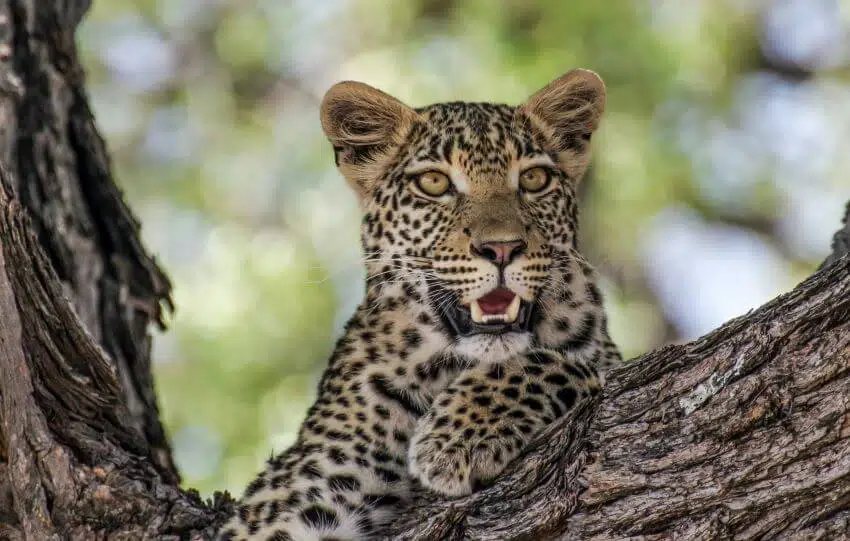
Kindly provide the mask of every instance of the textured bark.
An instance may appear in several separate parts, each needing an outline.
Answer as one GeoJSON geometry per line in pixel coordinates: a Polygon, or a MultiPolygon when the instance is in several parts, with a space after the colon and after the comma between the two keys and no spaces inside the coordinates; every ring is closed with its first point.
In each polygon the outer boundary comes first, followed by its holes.
{"type": "Polygon", "coordinates": [[[150,367],[150,323],[162,324],[162,311],[170,307],[169,282],[139,242],[139,227],[113,182],[105,146],[96,129],[85,95],[83,73],[76,55],[73,32],[89,3],[78,0],[0,0],[0,539],[82,539],[184,536],[213,529],[226,499],[209,508],[196,495],[178,490],[179,477],[159,418],[150,367]]]}
{"type": "Polygon", "coordinates": [[[491,487],[461,500],[428,502],[412,508],[391,538],[424,540],[607,539],[636,536],[647,539],[771,539],[779,537],[834,539],[850,536],[850,255],[850,204],[842,230],[835,234],[833,253],[818,272],[789,293],[689,344],[666,346],[627,363],[610,373],[603,395],[582,404],[538,439],[536,446],[491,487]]]}
{"type": "MultiPolygon", "coordinates": [[[[89,110],[72,33],[89,4],[82,0],[0,0],[0,539],[209,539],[233,504],[225,494],[208,503],[177,487],[178,476],[159,420],[150,369],[150,323],[162,325],[162,312],[169,308],[169,282],[139,242],[139,227],[112,180],[108,157],[89,110]]],[[[833,254],[816,274],[788,294],[694,342],[656,350],[613,371],[602,397],[581,404],[548,431],[493,486],[464,499],[443,502],[427,495],[396,524],[398,539],[482,539],[733,538],[791,537],[833,539],[846,536],[850,518],[850,256],[850,206],[842,230],[835,234],[833,254]]]]}

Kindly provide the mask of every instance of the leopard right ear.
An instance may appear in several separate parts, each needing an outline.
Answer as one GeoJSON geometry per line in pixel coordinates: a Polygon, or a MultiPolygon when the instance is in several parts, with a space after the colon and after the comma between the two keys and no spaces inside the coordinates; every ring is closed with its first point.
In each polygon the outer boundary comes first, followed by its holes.
{"type": "Polygon", "coordinates": [[[367,195],[376,179],[380,175],[382,166],[393,150],[399,146],[418,115],[413,109],[386,93],[360,82],[346,81],[336,84],[327,91],[321,103],[321,121],[323,130],[333,146],[337,166],[361,199],[367,195]]]}

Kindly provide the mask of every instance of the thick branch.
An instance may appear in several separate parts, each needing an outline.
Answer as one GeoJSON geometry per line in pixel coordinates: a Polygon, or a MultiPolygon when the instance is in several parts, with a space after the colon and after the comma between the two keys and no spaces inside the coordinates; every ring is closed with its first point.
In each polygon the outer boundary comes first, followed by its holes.
{"type": "Polygon", "coordinates": [[[11,52],[11,57],[0,63],[0,120],[0,157],[10,174],[4,177],[3,186],[27,212],[40,245],[62,283],[63,290],[88,333],[106,351],[118,372],[122,402],[128,405],[130,416],[123,421],[131,424],[145,440],[152,461],[168,479],[179,481],[159,418],[151,376],[149,322],[161,322],[161,304],[169,305],[169,282],[139,241],[139,226],[112,180],[106,148],[94,125],[83,86],[84,80],[73,38],[75,27],[89,3],[84,0],[57,2],[30,0],[0,0],[0,46],[11,52]]]}
{"type": "Polygon", "coordinates": [[[150,366],[150,322],[161,322],[161,311],[169,302],[169,282],[139,241],[139,227],[112,179],[107,154],[88,107],[73,38],[74,29],[88,6],[87,0],[0,0],[0,81],[0,539],[170,539],[209,536],[228,509],[227,498],[206,506],[195,493],[181,491],[176,485],[178,477],[158,415],[150,366]]]}
{"type": "MultiPolygon", "coordinates": [[[[3,472],[11,488],[15,516],[27,539],[50,539],[49,533],[62,532],[64,538],[91,539],[99,533],[124,534],[128,539],[211,534],[228,509],[226,498],[207,508],[195,493],[182,492],[163,477],[147,456],[147,442],[132,424],[111,359],[96,344],[65,297],[60,282],[37,241],[24,210],[16,200],[10,199],[0,184],[0,245],[3,265],[0,269],[0,357],[4,369],[0,373],[0,419],[7,459],[3,472]]],[[[0,181],[10,174],[0,167],[0,181]]]]}
{"type": "MultiPolygon", "coordinates": [[[[691,343],[664,347],[625,364],[611,373],[603,396],[582,405],[539,438],[535,447],[492,486],[468,497],[452,501],[430,500],[413,508],[397,525],[392,539],[605,539],[641,535],[756,539],[794,532],[829,539],[848,524],[850,500],[850,256],[840,256],[850,245],[839,231],[830,263],[789,293],[691,343]]],[[[849,214],[841,231],[850,231],[849,214]]]]}

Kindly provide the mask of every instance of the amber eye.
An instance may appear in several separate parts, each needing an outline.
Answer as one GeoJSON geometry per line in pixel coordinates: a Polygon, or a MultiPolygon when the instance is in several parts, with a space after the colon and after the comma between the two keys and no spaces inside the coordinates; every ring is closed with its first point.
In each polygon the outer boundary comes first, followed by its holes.
{"type": "Polygon", "coordinates": [[[421,174],[415,180],[417,188],[428,196],[437,197],[441,196],[447,193],[451,187],[450,179],[445,174],[434,171],[429,171],[421,174]]]}
{"type": "Polygon", "coordinates": [[[550,173],[543,167],[534,167],[524,171],[520,174],[519,181],[520,188],[526,192],[533,193],[542,191],[549,186],[551,178],[550,173]]]}

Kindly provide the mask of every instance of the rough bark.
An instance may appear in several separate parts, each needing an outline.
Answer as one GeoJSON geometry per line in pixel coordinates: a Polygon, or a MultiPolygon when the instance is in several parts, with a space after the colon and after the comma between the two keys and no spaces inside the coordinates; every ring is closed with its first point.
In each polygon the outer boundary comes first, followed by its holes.
{"type": "MultiPolygon", "coordinates": [[[[0,0],[0,539],[208,539],[231,507],[227,495],[208,503],[177,487],[178,478],[158,415],[150,367],[150,324],[162,324],[162,311],[169,308],[169,282],[139,242],[139,227],[112,180],[108,157],[89,110],[72,33],[89,4],[84,0],[0,0]]],[[[628,536],[648,538],[758,538],[779,536],[832,539],[845,535],[850,521],[850,391],[850,256],[850,206],[842,229],[834,238],[833,254],[816,274],[788,294],[690,344],[664,347],[614,370],[602,397],[583,403],[538,439],[531,450],[491,487],[464,499],[443,502],[426,495],[396,526],[398,539],[599,539],[628,536]]]]}
{"type": "Polygon", "coordinates": [[[848,215],[843,230],[837,234],[829,264],[789,293],[691,343],[660,348],[611,371],[603,395],[582,404],[538,439],[535,447],[492,486],[467,498],[451,501],[432,501],[414,508],[397,527],[392,539],[498,540],[509,539],[617,539],[632,536],[649,539],[771,539],[779,537],[834,539],[850,535],[850,256],[837,254],[847,252],[848,215]]]}
{"type": "Polygon", "coordinates": [[[0,315],[0,539],[94,539],[106,537],[136,539],[212,529],[219,511],[204,506],[196,495],[176,489],[179,478],[159,419],[150,367],[150,323],[162,324],[162,311],[170,307],[169,282],[139,242],[139,226],[112,180],[107,152],[95,126],[85,93],[82,73],[72,35],[89,2],[78,0],[0,0],[0,315]]]}

